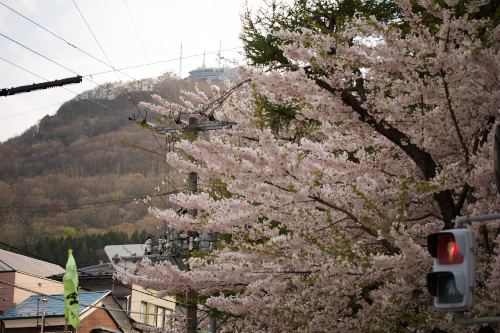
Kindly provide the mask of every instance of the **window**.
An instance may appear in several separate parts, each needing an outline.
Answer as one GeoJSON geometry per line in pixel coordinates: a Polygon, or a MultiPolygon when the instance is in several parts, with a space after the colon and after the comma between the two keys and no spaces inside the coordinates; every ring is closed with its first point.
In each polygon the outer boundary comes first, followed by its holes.
{"type": "Polygon", "coordinates": [[[146,302],[141,302],[141,307],[140,322],[145,323],[146,323],[147,304],[146,302]]]}
{"type": "Polygon", "coordinates": [[[141,302],[141,312],[140,321],[148,325],[157,327],[161,328],[165,328],[167,326],[171,326],[169,322],[166,317],[172,313],[172,311],[166,308],[149,303],[145,302],[141,302]]]}
{"type": "Polygon", "coordinates": [[[153,304],[151,311],[152,309],[151,313],[155,315],[151,315],[151,317],[150,321],[152,321],[151,325],[154,326],[159,326],[157,325],[158,319],[158,306],[154,305],[153,304]]]}
{"type": "Polygon", "coordinates": [[[166,309],[162,307],[158,307],[158,312],[157,310],[158,315],[157,318],[157,322],[155,326],[162,328],[164,328],[165,322],[165,311],[166,309]]]}

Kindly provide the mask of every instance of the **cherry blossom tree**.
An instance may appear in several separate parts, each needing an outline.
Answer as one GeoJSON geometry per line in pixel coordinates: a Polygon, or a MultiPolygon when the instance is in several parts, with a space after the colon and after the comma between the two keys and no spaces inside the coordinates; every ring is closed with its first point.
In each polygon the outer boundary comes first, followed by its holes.
{"type": "MultiPolygon", "coordinates": [[[[155,96],[157,103],[142,105],[165,116],[184,112],[235,121],[238,125],[211,134],[210,140],[183,140],[177,146],[184,154],[168,154],[168,162],[183,173],[196,172],[204,188],[194,195],[176,194],[169,199],[182,207],[199,210],[197,217],[157,208],[150,209],[156,217],[181,230],[204,230],[220,233],[216,250],[206,255],[194,253],[187,260],[191,271],[181,271],[167,262],[154,263],[144,260],[134,276],[123,277],[124,281],[154,288],[162,295],[192,288],[200,293],[201,306],[216,311],[221,332],[337,332],[462,331],[448,314],[437,312],[426,289],[426,274],[431,271],[432,261],[426,249],[426,235],[452,226],[457,215],[498,213],[499,203],[492,164],[492,134],[500,106],[499,57],[500,30],[487,19],[479,20],[470,16],[480,8],[473,2],[459,5],[455,0],[440,1],[418,0],[418,12],[413,1],[397,0],[403,20],[382,23],[373,16],[357,15],[346,21],[343,29],[332,31],[322,29],[282,30],[274,32],[286,62],[242,67],[240,73],[249,82],[229,95],[214,85],[211,98],[199,91],[186,94],[197,103],[176,104],[155,96]],[[270,126],[268,117],[271,107],[290,114],[289,121],[277,127],[270,126]]],[[[469,226],[475,231],[479,248],[476,305],[470,316],[496,315],[500,299],[499,222],[469,226]]]]}

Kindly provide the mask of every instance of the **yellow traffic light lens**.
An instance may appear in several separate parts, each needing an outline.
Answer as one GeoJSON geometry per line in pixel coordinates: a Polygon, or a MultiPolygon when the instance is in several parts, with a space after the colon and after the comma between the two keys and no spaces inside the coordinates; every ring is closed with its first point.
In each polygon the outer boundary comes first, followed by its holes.
{"type": "Polygon", "coordinates": [[[458,264],[462,263],[464,259],[463,255],[458,250],[455,238],[452,234],[450,234],[439,237],[438,254],[439,264],[443,265],[447,265],[458,264]]]}

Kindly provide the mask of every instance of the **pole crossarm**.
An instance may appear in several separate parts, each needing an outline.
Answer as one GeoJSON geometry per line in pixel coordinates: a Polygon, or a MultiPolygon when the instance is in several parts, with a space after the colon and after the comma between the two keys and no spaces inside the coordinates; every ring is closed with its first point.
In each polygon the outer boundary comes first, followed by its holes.
{"type": "MultiPolygon", "coordinates": [[[[228,128],[232,128],[232,125],[234,125],[237,123],[226,121],[222,122],[209,122],[201,124],[197,124],[196,128],[194,128],[198,131],[207,131],[224,129],[228,128]]],[[[166,127],[157,127],[156,130],[157,132],[167,134],[175,134],[179,132],[177,131],[184,131],[185,129],[184,127],[180,126],[170,126],[166,127]]]]}
{"type": "Polygon", "coordinates": [[[64,85],[78,83],[82,83],[82,76],[78,76],[69,78],[40,83],[12,88],[8,89],[0,89],[0,96],[10,96],[15,94],[34,91],[39,90],[56,87],[60,87],[64,85]]]}

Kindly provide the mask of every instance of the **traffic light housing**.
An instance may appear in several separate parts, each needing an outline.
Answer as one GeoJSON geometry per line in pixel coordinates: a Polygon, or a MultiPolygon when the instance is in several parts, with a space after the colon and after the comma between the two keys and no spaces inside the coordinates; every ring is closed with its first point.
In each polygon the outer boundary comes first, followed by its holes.
{"type": "Polygon", "coordinates": [[[440,311],[457,312],[466,311],[472,308],[474,304],[475,292],[476,270],[476,250],[474,232],[468,229],[451,229],[432,234],[427,237],[428,250],[434,259],[433,272],[427,275],[427,287],[432,296],[434,296],[434,305],[440,311]]]}

